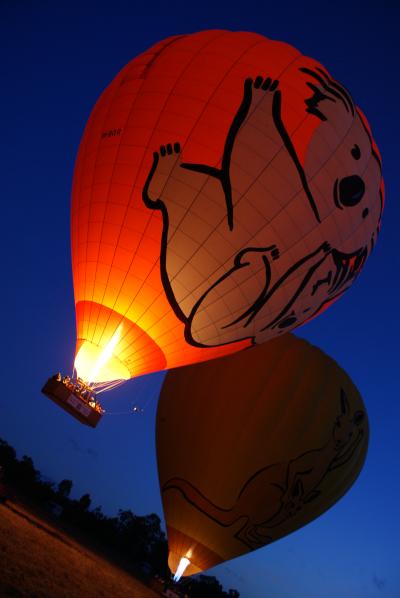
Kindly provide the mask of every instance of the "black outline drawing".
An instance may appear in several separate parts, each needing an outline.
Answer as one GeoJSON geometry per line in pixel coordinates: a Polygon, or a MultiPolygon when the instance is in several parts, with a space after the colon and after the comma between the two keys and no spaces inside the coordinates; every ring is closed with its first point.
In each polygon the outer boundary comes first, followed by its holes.
{"type": "MultiPolygon", "coordinates": [[[[327,258],[331,255],[333,270],[324,276],[312,286],[312,297],[321,285],[328,285],[327,298],[309,316],[314,316],[326,305],[345,292],[359,272],[375,242],[375,235],[371,238],[370,247],[362,247],[352,254],[341,253],[326,242],[296,262],[276,281],[272,282],[270,261],[279,258],[279,249],[274,245],[241,248],[234,259],[232,267],[215,281],[210,286],[193,305],[189,313],[183,312],[175,296],[167,269],[169,214],[165,203],[161,197],[151,198],[150,188],[159,163],[166,156],[174,156],[180,160],[181,147],[179,142],[166,144],[153,154],[153,163],[143,188],[143,201],[148,208],[161,211],[163,222],[160,257],[161,276],[166,295],[176,315],[185,325],[185,339],[189,344],[200,347],[208,347],[248,339],[255,343],[259,334],[268,329],[284,329],[296,323],[298,318],[292,308],[314,274],[327,258]],[[221,331],[243,322],[243,335],[231,340],[206,345],[193,338],[193,324],[200,307],[212,291],[230,276],[247,267],[257,255],[262,260],[265,273],[263,289],[248,308],[231,322],[220,326],[221,331]],[[250,333],[249,325],[265,305],[288,278],[307,263],[309,267],[291,298],[274,319],[254,333],[250,333]]],[[[272,119],[280,138],[294,165],[316,222],[321,223],[319,211],[311,191],[303,168],[281,117],[282,96],[278,81],[259,76],[254,79],[247,78],[244,83],[243,97],[227,134],[220,168],[203,164],[182,162],[178,166],[185,170],[200,173],[219,181],[226,208],[226,224],[229,231],[235,231],[235,213],[230,176],[231,158],[236,136],[249,115],[253,97],[253,89],[272,94],[272,119]]],[[[340,84],[332,80],[320,67],[314,70],[301,67],[300,71],[311,77],[320,87],[311,81],[306,82],[313,95],[305,99],[306,111],[323,121],[328,119],[323,108],[331,102],[340,101],[348,114],[354,115],[356,110],[348,93],[340,84]]],[[[355,175],[336,180],[333,191],[333,201],[338,209],[356,205],[364,194],[365,186],[361,177],[355,175]]],[[[364,120],[360,117],[362,125],[370,141],[372,154],[381,168],[380,160],[374,149],[371,136],[365,125],[364,120]]],[[[359,147],[356,143],[350,153],[357,161],[361,155],[359,147]]],[[[362,214],[362,218],[368,217],[369,211],[367,207],[362,214]]],[[[383,202],[380,190],[381,208],[383,202]]]]}
{"type": "Polygon", "coordinates": [[[357,452],[366,432],[363,425],[367,422],[366,413],[360,409],[350,414],[350,405],[345,391],[341,387],[339,400],[340,410],[333,423],[331,435],[323,446],[305,452],[288,461],[268,465],[254,472],[243,485],[232,508],[224,508],[212,502],[197,488],[190,482],[182,478],[172,478],[163,485],[162,493],[176,489],[189,504],[222,527],[230,527],[242,522],[241,526],[233,536],[252,550],[273,541],[275,530],[300,512],[304,506],[322,495],[320,487],[322,483],[332,471],[347,464],[357,452]],[[264,515],[262,521],[255,520],[257,513],[251,511],[247,504],[252,502],[252,496],[258,500],[260,495],[265,495],[266,510],[273,508],[273,512],[264,515]],[[278,501],[267,501],[267,491],[279,496],[278,501]]]}

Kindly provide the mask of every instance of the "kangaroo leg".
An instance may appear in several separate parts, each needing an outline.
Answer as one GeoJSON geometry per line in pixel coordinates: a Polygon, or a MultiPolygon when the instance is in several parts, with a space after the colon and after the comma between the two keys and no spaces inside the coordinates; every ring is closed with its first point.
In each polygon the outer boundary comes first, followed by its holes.
{"type": "Polygon", "coordinates": [[[235,537],[251,549],[255,549],[268,543],[273,539],[269,536],[266,536],[258,534],[258,526],[255,525],[248,520],[244,526],[235,534],[235,537]]]}

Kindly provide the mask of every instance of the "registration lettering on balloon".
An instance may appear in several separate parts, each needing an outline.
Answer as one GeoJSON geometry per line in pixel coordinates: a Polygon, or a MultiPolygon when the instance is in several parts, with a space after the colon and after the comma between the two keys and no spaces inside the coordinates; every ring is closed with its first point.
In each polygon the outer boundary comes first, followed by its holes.
{"type": "Polygon", "coordinates": [[[341,388],[339,404],[339,412],[333,424],[331,434],[324,445],[307,451],[286,462],[281,462],[265,466],[250,476],[242,486],[235,503],[232,507],[226,508],[216,505],[189,481],[181,478],[172,478],[163,485],[162,492],[178,491],[188,503],[221,526],[230,527],[242,523],[241,527],[233,536],[251,549],[255,549],[273,541],[282,535],[280,528],[299,514],[306,505],[322,496],[323,492],[321,487],[332,471],[358,458],[367,423],[364,410],[356,410],[352,414],[346,392],[341,388]],[[263,504],[260,509],[260,498],[263,504]]]}
{"type": "Polygon", "coordinates": [[[283,122],[282,111],[284,96],[278,81],[259,76],[245,80],[242,100],[228,131],[220,164],[216,166],[182,161],[184,150],[178,141],[161,146],[154,154],[153,163],[143,189],[143,201],[148,208],[162,211],[163,223],[160,256],[161,278],[168,299],[176,314],[185,324],[185,338],[190,344],[201,347],[216,346],[247,339],[257,344],[305,322],[346,291],[357,276],[374,245],[382,213],[381,164],[363,117],[344,88],[321,69],[300,69],[312,94],[303,101],[304,118],[310,115],[320,121],[311,138],[304,157],[300,160],[294,143],[283,122]],[[284,214],[297,225],[298,238],[285,234],[279,227],[284,214]],[[212,222],[205,220],[201,229],[197,226],[199,215],[212,211],[212,222]],[[303,249],[294,251],[295,259],[289,257],[293,248],[306,238],[303,249]],[[200,250],[212,259],[193,259],[200,250]],[[218,240],[221,255],[215,255],[218,240]],[[193,251],[194,236],[198,245],[193,251]]]}

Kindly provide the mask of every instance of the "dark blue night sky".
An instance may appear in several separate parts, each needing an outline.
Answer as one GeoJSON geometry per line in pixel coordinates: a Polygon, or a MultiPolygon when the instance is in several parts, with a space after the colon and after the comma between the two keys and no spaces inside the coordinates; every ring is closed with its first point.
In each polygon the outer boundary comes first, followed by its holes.
{"type": "Polygon", "coordinates": [[[113,514],[120,506],[139,513],[162,512],[156,469],[154,421],[162,373],[133,381],[106,396],[104,404],[109,413],[96,431],[83,427],[39,393],[44,381],[52,372],[71,371],[75,344],[75,319],[69,245],[70,192],[75,156],[86,119],[102,90],[128,61],[160,39],[175,34],[213,28],[254,31],[287,42],[320,61],[347,88],[368,117],[383,158],[386,193],[386,206],[380,239],[363,272],[349,293],[320,317],[296,332],[328,352],[349,373],[363,396],[370,417],[371,439],[366,465],[354,487],[334,508],[305,528],[276,543],[213,570],[226,587],[236,587],[244,598],[359,598],[400,596],[399,515],[400,477],[399,458],[400,398],[399,385],[399,259],[400,217],[398,172],[399,110],[400,5],[393,0],[337,3],[309,2],[223,2],[204,0],[197,2],[98,2],[2,0],[0,8],[0,40],[2,60],[1,124],[2,280],[2,388],[0,404],[0,436],[16,447],[19,456],[29,454],[43,474],[57,482],[64,478],[73,478],[75,495],[90,491],[94,504],[113,514]],[[125,414],[136,403],[145,408],[144,415],[125,414]]]}

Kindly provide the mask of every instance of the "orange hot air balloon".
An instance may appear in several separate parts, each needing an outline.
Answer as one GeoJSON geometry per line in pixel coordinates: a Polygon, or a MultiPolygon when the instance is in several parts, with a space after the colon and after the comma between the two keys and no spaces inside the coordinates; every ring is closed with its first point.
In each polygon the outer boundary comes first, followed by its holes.
{"type": "Polygon", "coordinates": [[[382,210],[383,194],[380,160],[366,120],[345,89],[315,60],[302,56],[294,47],[248,32],[208,31],[166,39],[130,62],[103,92],[89,119],[80,146],[75,169],[72,199],[72,260],[77,322],[76,373],[91,389],[96,384],[105,387],[137,375],[214,358],[269,339],[310,319],[346,291],[359,273],[376,240],[382,210]]]}
{"type": "Polygon", "coordinates": [[[289,333],[260,346],[220,359],[173,370],[167,374],[162,390],[157,415],[157,450],[159,475],[169,546],[169,566],[178,578],[186,564],[186,575],[194,574],[268,544],[305,525],[328,509],[348,491],[360,472],[366,456],[369,430],[366,411],[359,393],[346,373],[330,358],[317,348],[289,333]]]}

